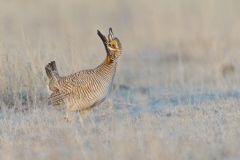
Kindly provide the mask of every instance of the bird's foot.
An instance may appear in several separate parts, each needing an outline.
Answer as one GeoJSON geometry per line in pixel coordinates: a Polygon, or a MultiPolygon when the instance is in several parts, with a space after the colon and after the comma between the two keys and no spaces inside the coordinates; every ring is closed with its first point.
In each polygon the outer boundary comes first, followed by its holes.
{"type": "Polygon", "coordinates": [[[71,123],[72,121],[72,119],[67,116],[64,117],[64,118],[67,123],[71,123]]]}

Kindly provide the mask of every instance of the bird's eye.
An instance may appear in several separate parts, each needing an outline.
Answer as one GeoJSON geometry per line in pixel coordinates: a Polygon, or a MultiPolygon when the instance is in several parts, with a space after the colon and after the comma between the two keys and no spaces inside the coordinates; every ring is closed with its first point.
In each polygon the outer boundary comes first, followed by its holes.
{"type": "Polygon", "coordinates": [[[115,45],[113,44],[109,44],[109,45],[111,48],[115,48],[115,45]]]}

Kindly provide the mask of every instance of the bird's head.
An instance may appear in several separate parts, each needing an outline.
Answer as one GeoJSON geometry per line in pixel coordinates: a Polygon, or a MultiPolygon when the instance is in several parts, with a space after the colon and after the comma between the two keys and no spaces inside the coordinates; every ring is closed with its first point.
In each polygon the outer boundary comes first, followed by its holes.
{"type": "Polygon", "coordinates": [[[114,36],[112,29],[113,28],[109,28],[109,33],[107,37],[107,39],[98,29],[98,32],[97,32],[99,36],[103,42],[104,45],[107,53],[107,57],[110,63],[116,61],[121,54],[122,52],[122,48],[121,43],[118,38],[114,36]]]}

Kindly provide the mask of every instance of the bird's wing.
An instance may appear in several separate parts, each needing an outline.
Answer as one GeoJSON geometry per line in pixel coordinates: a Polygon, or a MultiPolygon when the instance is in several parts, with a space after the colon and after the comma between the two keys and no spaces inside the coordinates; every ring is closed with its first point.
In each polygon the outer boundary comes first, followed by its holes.
{"type": "Polygon", "coordinates": [[[59,85],[58,90],[57,90],[51,94],[49,98],[49,102],[53,105],[59,105],[64,104],[65,100],[76,92],[80,88],[86,88],[90,82],[92,78],[92,76],[91,75],[84,72],[78,72],[78,73],[65,77],[63,77],[58,81],[59,85]]]}

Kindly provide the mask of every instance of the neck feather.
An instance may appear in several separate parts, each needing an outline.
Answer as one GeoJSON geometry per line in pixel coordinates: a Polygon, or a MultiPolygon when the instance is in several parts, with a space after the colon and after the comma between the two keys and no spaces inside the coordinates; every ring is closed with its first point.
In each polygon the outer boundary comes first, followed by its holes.
{"type": "Polygon", "coordinates": [[[97,72],[99,75],[104,77],[109,80],[113,80],[113,79],[115,75],[117,63],[116,61],[112,61],[111,62],[110,57],[107,56],[103,62],[103,63],[98,66],[96,72],[97,70],[97,72]]]}

